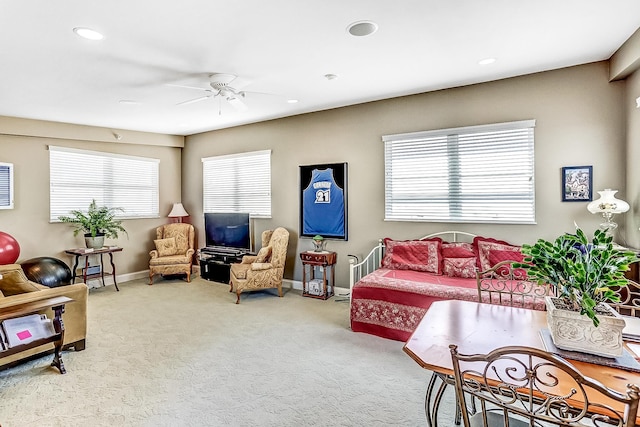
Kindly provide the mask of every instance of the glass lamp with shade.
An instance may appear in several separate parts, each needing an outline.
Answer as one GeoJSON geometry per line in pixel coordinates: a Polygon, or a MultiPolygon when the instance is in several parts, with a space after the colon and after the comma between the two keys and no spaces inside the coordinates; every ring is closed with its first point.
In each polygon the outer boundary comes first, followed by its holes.
{"type": "Polygon", "coordinates": [[[601,213],[605,221],[600,224],[600,228],[608,234],[612,236],[619,225],[613,221],[613,216],[616,214],[620,214],[628,211],[630,207],[628,203],[615,197],[617,190],[606,189],[602,191],[598,191],[600,198],[591,202],[587,205],[587,209],[594,214],[601,213]]]}

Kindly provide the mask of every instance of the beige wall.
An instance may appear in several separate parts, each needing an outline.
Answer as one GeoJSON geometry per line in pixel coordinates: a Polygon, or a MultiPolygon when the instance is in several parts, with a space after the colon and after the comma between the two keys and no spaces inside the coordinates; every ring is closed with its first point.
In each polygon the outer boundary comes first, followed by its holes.
{"type": "MultiPolygon", "coordinates": [[[[627,239],[630,245],[640,249],[640,204],[640,170],[638,161],[640,158],[640,109],[636,107],[636,98],[640,97],[640,71],[636,71],[626,79],[626,95],[624,104],[627,118],[626,134],[627,144],[627,156],[626,160],[627,170],[626,183],[631,207],[630,211],[626,216],[629,225],[627,228],[627,239]]],[[[640,58],[640,50],[638,54],[640,58]]]]}
{"type": "Polygon", "coordinates": [[[116,244],[125,248],[122,253],[114,255],[118,275],[148,270],[148,251],[152,249],[156,226],[168,222],[165,216],[169,211],[172,203],[180,200],[181,148],[168,146],[149,147],[149,143],[156,140],[163,144],[173,145],[177,138],[164,135],[130,133],[128,143],[115,143],[110,141],[114,137],[108,129],[59,124],[2,117],[0,121],[0,161],[14,163],[15,189],[15,210],[0,210],[0,230],[15,236],[21,247],[21,253],[18,262],[41,256],[51,256],[70,262],[70,258],[64,254],[64,249],[85,246],[81,235],[74,237],[70,225],[59,223],[49,223],[49,160],[48,145],[52,145],[156,158],[160,159],[160,208],[161,218],[128,220],[123,221],[130,237],[122,236],[116,241],[107,239],[107,244],[116,244]],[[23,136],[26,134],[51,134],[58,137],[23,136]],[[135,143],[136,136],[145,141],[143,146],[135,143]],[[65,137],[57,136],[61,125],[64,130],[65,137]],[[19,129],[21,135],[9,135],[19,129]],[[110,142],[97,142],[104,139],[104,134],[110,142]]]}
{"type": "Polygon", "coordinates": [[[532,242],[539,237],[551,238],[563,232],[572,230],[574,221],[591,233],[600,221],[586,210],[586,203],[561,203],[560,173],[563,166],[594,165],[594,189],[620,189],[619,196],[628,199],[625,189],[625,148],[624,81],[609,83],[609,70],[606,61],[580,66],[470,86],[375,102],[227,129],[186,137],[183,159],[183,204],[192,215],[200,240],[204,242],[202,204],[202,157],[266,149],[272,149],[272,220],[255,220],[256,236],[264,229],[284,225],[292,234],[286,277],[301,280],[301,267],[297,253],[312,247],[308,239],[298,239],[298,166],[319,163],[349,162],[348,199],[349,241],[329,241],[328,248],[338,253],[337,286],[346,286],[348,282],[348,254],[365,255],[380,237],[390,237],[398,239],[413,238],[440,230],[457,229],[505,239],[514,243],[532,242]],[[536,181],[537,225],[500,225],[384,222],[383,135],[443,128],[520,120],[535,119],[536,181]]]}
{"type": "MultiPolygon", "coordinates": [[[[255,237],[264,229],[282,225],[292,233],[286,277],[301,280],[301,267],[296,253],[312,247],[308,239],[298,239],[298,166],[318,163],[349,162],[349,241],[329,241],[329,249],[338,251],[337,286],[346,286],[348,281],[348,254],[365,255],[378,239],[387,236],[399,239],[418,237],[435,231],[458,229],[505,239],[514,243],[532,242],[539,237],[549,238],[572,229],[574,221],[591,232],[600,220],[586,211],[586,203],[561,203],[560,168],[573,165],[594,165],[594,189],[613,188],[634,207],[634,214],[619,218],[626,240],[631,244],[640,241],[640,184],[633,160],[640,150],[640,110],[629,107],[640,94],[640,78],[637,72],[624,81],[609,82],[608,63],[601,62],[493,82],[370,103],[243,126],[187,137],[181,152],[181,137],[130,132],[118,143],[112,141],[114,130],[0,117],[0,161],[15,163],[16,209],[0,211],[0,228],[17,238],[22,248],[20,261],[37,256],[54,256],[67,260],[63,249],[82,245],[80,236],[74,238],[68,225],[48,223],[49,195],[47,144],[160,158],[161,214],[168,212],[172,203],[180,199],[191,214],[200,242],[204,241],[202,206],[202,157],[264,149],[272,149],[272,219],[255,220],[255,237]],[[537,225],[492,225],[384,222],[383,135],[526,119],[536,119],[536,185],[537,225]],[[630,224],[625,231],[625,219],[630,224]],[[626,180],[625,165],[629,168],[626,180]]],[[[154,228],[167,220],[163,217],[156,219],[129,220],[124,223],[131,237],[116,241],[126,249],[117,258],[118,273],[131,273],[147,269],[154,228]]]]}

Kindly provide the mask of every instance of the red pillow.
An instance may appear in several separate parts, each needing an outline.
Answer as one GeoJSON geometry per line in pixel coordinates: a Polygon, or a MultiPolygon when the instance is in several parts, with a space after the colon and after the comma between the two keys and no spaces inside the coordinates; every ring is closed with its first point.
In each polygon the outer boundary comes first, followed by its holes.
{"type": "Polygon", "coordinates": [[[520,252],[520,246],[514,246],[504,241],[478,236],[474,238],[473,243],[478,255],[478,266],[482,272],[489,269],[492,265],[489,260],[489,250],[496,250],[520,252]]]}
{"type": "Polygon", "coordinates": [[[476,257],[469,257],[465,258],[459,257],[443,258],[443,274],[450,277],[471,278],[476,278],[476,257]]]}
{"type": "Polygon", "coordinates": [[[460,242],[456,242],[452,243],[442,242],[442,254],[443,258],[464,258],[475,257],[477,256],[471,243],[460,242]]]}
{"type": "Polygon", "coordinates": [[[442,239],[438,238],[433,238],[421,240],[395,241],[389,238],[384,238],[385,250],[385,255],[382,261],[383,268],[406,270],[424,271],[442,275],[442,262],[441,251],[442,239]]]}
{"type": "MultiPolygon", "coordinates": [[[[489,250],[489,262],[492,267],[501,262],[506,261],[512,261],[522,263],[524,260],[524,255],[519,250],[518,252],[509,250],[489,250]]],[[[511,269],[506,265],[497,270],[497,274],[504,276],[508,274],[511,269]]],[[[523,269],[518,269],[514,270],[515,275],[518,277],[526,278],[526,271],[523,269]]]]}

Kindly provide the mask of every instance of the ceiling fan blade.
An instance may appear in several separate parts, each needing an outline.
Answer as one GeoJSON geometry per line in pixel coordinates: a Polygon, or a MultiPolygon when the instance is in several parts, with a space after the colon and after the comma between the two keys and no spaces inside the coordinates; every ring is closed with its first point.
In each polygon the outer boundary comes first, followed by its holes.
{"type": "Polygon", "coordinates": [[[207,91],[210,90],[205,88],[192,86],[182,85],[176,84],[166,83],[167,86],[182,88],[192,89],[204,91],[207,91]]]}
{"type": "Polygon", "coordinates": [[[210,98],[214,94],[210,94],[208,95],[207,95],[196,98],[178,103],[175,105],[178,106],[186,105],[202,101],[210,98]]]}
{"type": "Polygon", "coordinates": [[[227,102],[233,106],[236,110],[240,111],[244,111],[248,110],[248,106],[238,97],[240,96],[230,96],[226,98],[227,102]]]}

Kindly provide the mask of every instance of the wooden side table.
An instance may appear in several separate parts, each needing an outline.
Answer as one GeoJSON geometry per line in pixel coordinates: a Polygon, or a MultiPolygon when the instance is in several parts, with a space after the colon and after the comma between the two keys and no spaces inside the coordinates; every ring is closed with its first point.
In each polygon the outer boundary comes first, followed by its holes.
{"type": "Polygon", "coordinates": [[[303,269],[303,296],[321,299],[325,300],[334,295],[335,279],[335,273],[334,268],[337,258],[337,253],[325,251],[321,252],[307,251],[300,253],[303,269]],[[322,294],[311,293],[309,287],[309,282],[315,279],[315,267],[321,267],[323,272],[322,277],[322,294]],[[327,270],[330,269],[330,277],[328,278],[327,270]],[[308,277],[307,275],[307,268],[310,270],[308,277]]]}
{"type": "Polygon", "coordinates": [[[77,270],[80,257],[85,257],[85,265],[82,276],[84,284],[88,279],[101,277],[103,286],[105,286],[104,278],[105,274],[113,276],[113,279],[116,291],[119,291],[116,280],[116,272],[115,265],[113,261],[113,253],[122,251],[124,249],[120,247],[102,247],[104,248],[90,250],[83,248],[65,250],[65,253],[75,256],[75,261],[72,270],[72,283],[75,283],[77,275],[77,270]],[[87,274],[89,263],[89,255],[100,255],[100,273],[92,274],[87,274]],[[103,255],[108,253],[110,264],[112,268],[111,273],[105,273],[104,268],[103,255]]]}

